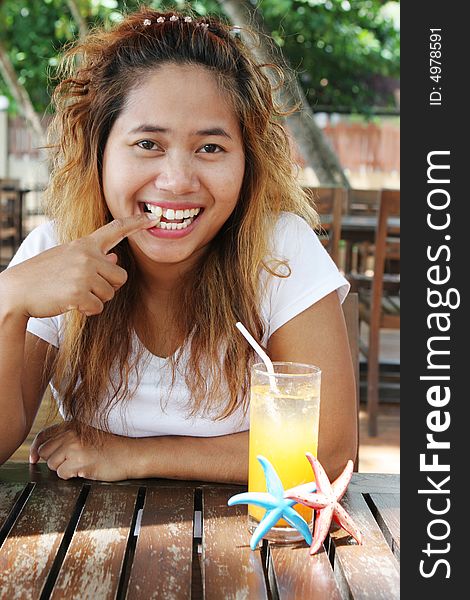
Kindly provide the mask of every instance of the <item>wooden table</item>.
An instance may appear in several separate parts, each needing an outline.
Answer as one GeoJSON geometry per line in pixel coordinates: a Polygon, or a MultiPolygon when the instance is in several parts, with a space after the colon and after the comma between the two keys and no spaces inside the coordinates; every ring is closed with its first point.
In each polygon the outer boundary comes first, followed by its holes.
{"type": "Polygon", "coordinates": [[[0,598],[37,599],[55,598],[90,599],[126,598],[147,600],[152,598],[173,599],[205,598],[210,599],[316,599],[367,598],[392,600],[399,597],[399,475],[354,474],[342,503],[353,516],[364,533],[364,544],[360,547],[341,529],[331,532],[321,552],[311,558],[306,543],[285,547],[266,544],[253,553],[250,549],[245,506],[227,507],[227,498],[243,490],[240,486],[164,480],[135,480],[110,484],[80,479],[62,481],[43,463],[36,465],[9,462],[0,467],[0,598]]]}
{"type": "MultiPolygon", "coordinates": [[[[373,241],[377,225],[377,215],[343,214],[341,218],[341,238],[350,241],[373,241]]],[[[390,217],[388,220],[390,234],[400,236],[400,217],[390,217]]],[[[323,225],[327,225],[331,223],[331,215],[321,215],[321,221],[323,225]]]]}
{"type": "MultiPolygon", "coordinates": [[[[377,224],[377,215],[372,215],[346,214],[342,216],[341,226],[344,231],[348,232],[375,232],[377,224]]],[[[400,217],[389,217],[388,222],[390,232],[399,234],[400,230],[400,217]]]]}

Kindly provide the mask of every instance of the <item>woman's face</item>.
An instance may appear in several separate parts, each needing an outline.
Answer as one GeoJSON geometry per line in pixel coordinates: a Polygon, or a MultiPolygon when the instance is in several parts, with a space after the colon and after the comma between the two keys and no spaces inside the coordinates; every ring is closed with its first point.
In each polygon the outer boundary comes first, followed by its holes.
{"type": "Polygon", "coordinates": [[[233,109],[211,73],[202,67],[169,64],[150,72],[139,86],[129,92],[125,106],[113,125],[104,151],[103,164],[103,185],[106,202],[114,218],[129,216],[150,210],[161,217],[159,225],[132,235],[130,242],[136,256],[158,263],[192,263],[214,237],[231,214],[238,200],[244,174],[245,158],[239,122],[233,109]]]}

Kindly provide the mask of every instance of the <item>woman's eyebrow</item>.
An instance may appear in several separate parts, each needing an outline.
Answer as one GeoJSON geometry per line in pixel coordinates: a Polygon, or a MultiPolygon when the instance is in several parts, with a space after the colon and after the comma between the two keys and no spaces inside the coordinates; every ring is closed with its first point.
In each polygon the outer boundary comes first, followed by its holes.
{"type": "Polygon", "coordinates": [[[200,130],[199,130],[194,134],[197,136],[216,136],[227,137],[228,139],[232,139],[232,138],[223,128],[217,127],[213,127],[215,128],[211,128],[200,130]]]}
{"type": "MultiPolygon", "coordinates": [[[[225,137],[231,140],[232,136],[224,129],[221,127],[210,127],[212,128],[203,129],[195,131],[192,135],[197,136],[218,136],[225,137]]],[[[132,129],[129,133],[133,134],[136,133],[170,133],[170,129],[155,125],[149,124],[143,124],[132,129]]]]}
{"type": "Polygon", "coordinates": [[[144,133],[148,132],[155,133],[167,133],[169,130],[165,128],[155,125],[146,124],[142,124],[134,128],[129,131],[130,134],[137,133],[144,133]]]}

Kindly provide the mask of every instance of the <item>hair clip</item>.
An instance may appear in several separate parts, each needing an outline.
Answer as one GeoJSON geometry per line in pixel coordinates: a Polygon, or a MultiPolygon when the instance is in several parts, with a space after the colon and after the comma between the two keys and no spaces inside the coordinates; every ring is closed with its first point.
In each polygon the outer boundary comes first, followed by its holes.
{"type": "Polygon", "coordinates": [[[203,23],[197,22],[196,25],[198,27],[200,27],[204,29],[208,29],[209,25],[208,23],[203,23]]]}
{"type": "MultiPolygon", "coordinates": [[[[169,17],[159,16],[156,20],[157,23],[161,24],[167,21],[172,22],[182,21],[186,23],[192,23],[193,19],[190,16],[180,17],[176,15],[172,15],[169,17]]],[[[146,26],[151,25],[151,20],[147,18],[143,20],[143,25],[146,26]]],[[[209,24],[202,23],[202,24],[196,22],[196,26],[201,26],[207,28],[209,24]]]]}

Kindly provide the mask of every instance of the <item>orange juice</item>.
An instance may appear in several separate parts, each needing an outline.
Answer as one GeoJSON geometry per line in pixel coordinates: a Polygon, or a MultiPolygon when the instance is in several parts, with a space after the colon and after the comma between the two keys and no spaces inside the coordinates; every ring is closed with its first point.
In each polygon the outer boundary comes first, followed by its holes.
{"type": "MultiPolygon", "coordinates": [[[[266,482],[263,470],[256,456],[260,454],[267,458],[273,466],[280,478],[285,490],[304,483],[314,481],[314,473],[305,455],[306,451],[317,455],[320,394],[319,384],[304,383],[294,386],[286,394],[281,381],[276,394],[270,385],[251,385],[250,412],[249,461],[249,491],[266,492],[266,482]]],[[[249,504],[249,516],[256,522],[262,519],[265,509],[249,504]]],[[[312,509],[299,504],[293,506],[310,525],[312,509]]],[[[286,521],[280,520],[275,527],[290,527],[286,521]]]]}

